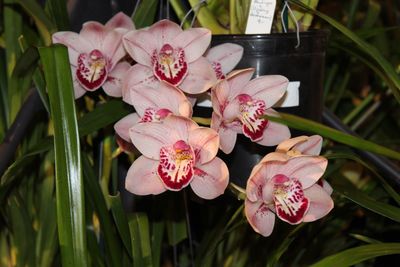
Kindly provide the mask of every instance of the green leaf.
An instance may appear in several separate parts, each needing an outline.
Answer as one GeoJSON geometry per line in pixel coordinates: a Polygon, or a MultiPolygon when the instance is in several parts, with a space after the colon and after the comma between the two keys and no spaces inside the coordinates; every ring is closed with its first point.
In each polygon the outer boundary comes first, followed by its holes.
{"type": "Polygon", "coordinates": [[[122,205],[121,198],[119,193],[115,196],[108,196],[108,197],[110,201],[110,206],[111,212],[113,216],[115,224],[120,236],[123,243],[128,254],[132,257],[132,248],[129,229],[128,220],[125,212],[122,205]]]}
{"type": "Polygon", "coordinates": [[[396,89],[392,90],[393,94],[400,103],[400,76],[397,74],[395,69],[388,60],[387,61],[377,48],[368,43],[358,36],[353,32],[337,21],[330,17],[318,11],[311,8],[297,0],[289,0],[289,2],[295,4],[313,14],[316,15],[325,21],[338,30],[344,35],[358,45],[362,51],[371,57],[375,62],[383,71],[388,76],[395,86],[396,89]]]}
{"type": "Polygon", "coordinates": [[[165,223],[162,221],[155,221],[153,222],[152,223],[152,231],[151,242],[153,261],[153,266],[157,267],[160,266],[161,253],[163,236],[164,234],[165,223]]]}
{"type": "Polygon", "coordinates": [[[310,267],[335,267],[339,266],[342,267],[351,266],[366,260],[381,256],[395,254],[400,254],[400,243],[384,243],[380,244],[373,244],[361,246],[354,248],[348,249],[333,255],[329,256],[314,264],[310,267]]]}
{"type": "Polygon", "coordinates": [[[45,44],[47,45],[51,44],[51,33],[55,32],[56,28],[52,21],[51,21],[37,1],[33,0],[6,0],[5,3],[17,3],[22,6],[23,9],[32,17],[45,44]]]}
{"type": "Polygon", "coordinates": [[[39,52],[43,66],[49,97],[52,118],[54,126],[54,139],[56,171],[57,222],[62,262],[64,267],[72,266],[79,267],[87,266],[87,257],[85,218],[83,177],[82,176],[80,147],[79,140],[72,79],[67,48],[60,45],[54,45],[56,46],[39,48],[39,52]]]}
{"type": "Polygon", "coordinates": [[[131,235],[132,248],[133,260],[135,267],[139,267],[153,266],[152,260],[150,240],[149,224],[148,219],[146,214],[142,213],[135,213],[129,217],[129,227],[131,235]]]}
{"type": "Polygon", "coordinates": [[[79,120],[79,130],[80,136],[84,136],[89,134],[110,124],[115,122],[132,112],[127,105],[125,105],[122,101],[118,100],[112,100],[98,106],[92,111],[86,114],[81,118],[79,120]]]}
{"type": "Polygon", "coordinates": [[[397,222],[400,222],[400,208],[395,207],[391,205],[378,201],[372,198],[368,195],[357,189],[333,183],[333,187],[336,192],[338,192],[350,200],[371,211],[386,217],[397,222]]]}
{"type": "Polygon", "coordinates": [[[148,0],[146,1],[141,1],[137,9],[133,15],[133,20],[137,29],[143,28],[149,26],[155,22],[155,16],[157,9],[158,4],[159,0],[148,0]]]}
{"type": "Polygon", "coordinates": [[[104,241],[106,248],[106,253],[109,257],[111,262],[111,266],[117,267],[121,265],[121,246],[117,238],[116,232],[113,226],[112,220],[107,208],[106,203],[99,184],[95,174],[87,156],[83,155],[82,159],[84,175],[85,189],[89,202],[93,207],[99,219],[100,223],[101,230],[104,236],[104,241]]]}
{"type": "Polygon", "coordinates": [[[282,123],[290,127],[300,130],[317,134],[330,139],[357,149],[368,151],[386,156],[395,159],[400,160],[400,153],[396,151],[390,149],[374,143],[352,135],[347,134],[337,130],[316,122],[293,115],[283,113],[279,113],[280,117],[264,116],[269,120],[276,122],[282,123]]]}
{"type": "Polygon", "coordinates": [[[67,10],[67,5],[66,0],[47,0],[46,3],[46,10],[49,15],[52,19],[53,23],[57,26],[57,30],[60,31],[65,31],[70,30],[69,19],[67,10]]]}

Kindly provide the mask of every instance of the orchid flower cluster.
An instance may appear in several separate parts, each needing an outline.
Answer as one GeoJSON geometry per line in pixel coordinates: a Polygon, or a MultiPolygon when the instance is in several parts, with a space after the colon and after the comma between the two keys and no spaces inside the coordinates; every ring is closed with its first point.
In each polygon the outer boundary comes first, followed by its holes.
{"type": "Polygon", "coordinates": [[[68,48],[76,98],[102,87],[105,93],[113,97],[120,97],[135,108],[135,112],[121,119],[114,126],[118,138],[133,145],[142,155],[135,160],[129,169],[126,179],[126,190],[138,195],[159,194],[167,190],[178,191],[190,185],[195,194],[204,199],[213,199],[224,193],[229,183],[229,172],[226,164],[217,155],[219,149],[228,154],[232,152],[236,142],[237,134],[243,134],[252,141],[264,146],[278,146],[276,151],[265,156],[253,169],[246,187],[245,214],[255,231],[265,236],[270,235],[274,226],[275,216],[291,224],[313,221],[325,216],[332,208],[331,189],[327,182],[320,179],[327,167],[327,160],[319,155],[322,140],[319,136],[290,138],[289,127],[268,120],[265,115],[279,116],[271,107],[284,96],[289,80],[281,75],[268,75],[252,79],[254,69],[232,71],[243,55],[243,48],[235,44],[227,43],[209,49],[212,33],[206,28],[192,28],[184,31],[176,24],[167,20],[162,20],[147,28],[136,30],[130,18],[122,13],[118,13],[104,25],[97,22],[86,22],[79,33],[69,32],[58,32],[53,35],[53,42],[65,44],[68,48]],[[200,94],[210,94],[213,110],[210,128],[200,126],[192,120],[193,106],[200,94]]]}

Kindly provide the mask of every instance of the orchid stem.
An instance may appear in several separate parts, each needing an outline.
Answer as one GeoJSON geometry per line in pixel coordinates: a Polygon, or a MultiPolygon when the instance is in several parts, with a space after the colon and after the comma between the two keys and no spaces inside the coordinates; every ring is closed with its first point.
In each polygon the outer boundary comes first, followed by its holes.
{"type": "Polygon", "coordinates": [[[374,99],[375,95],[376,94],[369,94],[366,98],[353,109],[343,120],[343,123],[346,124],[350,123],[369,103],[374,99]]]}
{"type": "Polygon", "coordinates": [[[189,241],[190,254],[191,262],[191,266],[195,267],[194,266],[194,258],[193,243],[191,230],[190,221],[189,210],[188,205],[187,194],[186,190],[183,190],[183,194],[185,211],[186,222],[187,230],[189,241]]]}

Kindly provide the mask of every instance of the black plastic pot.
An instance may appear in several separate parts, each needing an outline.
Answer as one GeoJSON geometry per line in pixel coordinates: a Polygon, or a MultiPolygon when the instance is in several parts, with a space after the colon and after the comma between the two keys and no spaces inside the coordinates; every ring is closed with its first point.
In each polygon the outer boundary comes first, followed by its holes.
{"type": "MultiPolygon", "coordinates": [[[[236,68],[237,69],[247,68],[251,67],[255,68],[255,76],[277,74],[285,76],[291,81],[300,81],[299,96],[299,106],[295,107],[279,108],[277,110],[283,112],[294,114],[299,116],[317,121],[321,121],[323,107],[322,98],[322,92],[325,56],[326,49],[329,31],[323,31],[312,31],[300,33],[300,46],[296,49],[297,39],[296,33],[260,35],[215,35],[212,39],[212,46],[228,42],[239,44],[244,47],[244,54],[242,59],[236,68]]],[[[247,180],[252,168],[265,154],[274,150],[275,148],[264,147],[250,141],[242,135],[238,135],[238,140],[232,153],[228,155],[220,155],[228,165],[230,171],[231,181],[240,186],[245,187],[247,180]]],[[[292,130],[292,136],[296,136],[302,133],[292,130]]]]}

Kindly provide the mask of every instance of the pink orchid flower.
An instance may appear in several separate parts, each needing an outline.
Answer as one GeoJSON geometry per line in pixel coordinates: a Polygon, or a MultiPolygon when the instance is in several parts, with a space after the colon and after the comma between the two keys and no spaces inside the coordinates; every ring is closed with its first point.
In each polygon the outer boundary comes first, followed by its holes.
{"type": "Polygon", "coordinates": [[[162,120],[170,114],[180,115],[186,117],[191,117],[192,113],[192,106],[183,93],[176,87],[165,82],[160,82],[156,88],[143,85],[130,91],[131,104],[135,107],[136,113],[133,113],[123,118],[114,125],[114,128],[119,137],[130,143],[131,141],[129,134],[129,129],[138,123],[153,122],[158,122],[162,120]]]}
{"type": "Polygon", "coordinates": [[[183,31],[177,24],[167,20],[162,20],[147,28],[127,33],[123,39],[124,46],[129,54],[138,64],[132,66],[127,77],[130,88],[142,84],[154,85],[158,81],[165,81],[180,88],[183,92],[191,94],[198,94],[207,90],[216,83],[216,78],[211,65],[206,58],[202,56],[210,44],[211,38],[211,34],[210,30],[203,28],[193,28],[183,31]]]}
{"type": "Polygon", "coordinates": [[[170,115],[161,122],[153,122],[141,124],[137,124],[130,129],[130,136],[134,144],[143,155],[136,160],[129,169],[126,180],[126,187],[128,191],[138,195],[159,194],[167,190],[178,191],[190,184],[193,191],[200,197],[206,199],[212,199],[222,194],[228,185],[228,170],[226,164],[216,156],[218,150],[219,140],[218,134],[210,128],[200,127],[190,119],[180,116],[170,115]]]}
{"type": "Polygon", "coordinates": [[[216,86],[211,89],[211,98],[213,106],[213,111],[211,124],[211,128],[217,130],[221,138],[220,148],[224,153],[229,154],[233,149],[236,142],[237,134],[242,133],[252,141],[265,146],[271,146],[276,145],[286,139],[290,138],[290,132],[287,126],[277,123],[271,122],[264,118],[263,115],[277,116],[277,112],[271,108],[284,94],[288,84],[288,80],[284,76],[274,75],[261,76],[250,81],[255,69],[247,69],[233,72],[224,80],[219,81],[216,86]]]}
{"type": "Polygon", "coordinates": [[[247,219],[254,230],[264,236],[269,236],[272,232],[275,222],[275,216],[288,223],[294,225],[303,222],[311,222],[321,218],[328,214],[333,207],[333,201],[329,195],[318,183],[318,181],[326,170],[327,164],[327,160],[320,156],[305,155],[293,157],[277,152],[273,152],[268,154],[259,164],[255,166],[247,183],[246,191],[245,212],[247,219]]]}
{"type": "Polygon", "coordinates": [[[205,56],[211,64],[215,72],[217,79],[225,79],[227,73],[231,72],[239,62],[243,55],[243,47],[239,45],[231,43],[224,43],[211,48],[206,52],[205,56]]]}
{"type": "Polygon", "coordinates": [[[73,75],[75,98],[78,98],[84,95],[86,91],[94,91],[101,87],[109,96],[122,97],[122,80],[126,72],[130,66],[127,62],[119,62],[126,54],[122,42],[122,37],[127,31],[135,29],[131,18],[120,12],[108,21],[105,25],[92,21],[84,23],[80,33],[70,32],[67,31],[54,33],[52,37],[54,43],[61,43],[68,47],[69,58],[73,75]]]}
{"type": "MultiPolygon", "coordinates": [[[[279,144],[276,149],[277,152],[285,153],[290,157],[294,157],[304,155],[320,155],[323,140],[321,136],[317,135],[311,136],[299,136],[285,141],[279,144]]],[[[317,183],[319,185],[331,196],[333,189],[328,182],[324,179],[319,179],[317,183]]]]}

